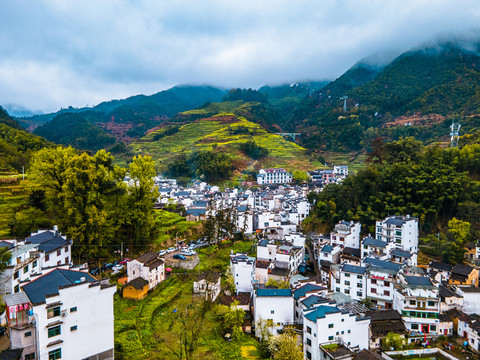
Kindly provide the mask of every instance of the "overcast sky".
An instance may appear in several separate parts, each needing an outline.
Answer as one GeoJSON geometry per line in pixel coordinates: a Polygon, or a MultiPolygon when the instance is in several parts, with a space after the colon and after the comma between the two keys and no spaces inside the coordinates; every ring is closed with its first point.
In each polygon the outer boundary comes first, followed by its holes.
{"type": "Polygon", "coordinates": [[[178,84],[209,84],[225,87],[249,87],[305,80],[334,79],[362,58],[373,53],[393,52],[399,53],[426,41],[446,36],[476,33],[480,24],[480,1],[476,0],[371,0],[334,1],[304,0],[290,1],[272,0],[194,0],[186,1],[54,0],[36,1],[0,0],[0,104],[15,114],[14,107],[40,112],[58,111],[61,107],[94,105],[102,101],[139,94],[151,94],[178,84]]]}

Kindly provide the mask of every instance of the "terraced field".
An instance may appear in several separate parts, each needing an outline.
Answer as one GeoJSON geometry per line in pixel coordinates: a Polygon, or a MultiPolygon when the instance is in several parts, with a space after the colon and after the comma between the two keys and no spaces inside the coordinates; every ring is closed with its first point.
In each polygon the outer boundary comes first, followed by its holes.
{"type": "Polygon", "coordinates": [[[140,141],[132,144],[133,152],[137,154],[147,154],[152,156],[160,166],[160,171],[179,154],[190,154],[197,151],[215,149],[215,151],[227,153],[232,159],[236,168],[242,170],[246,169],[251,170],[262,167],[284,167],[290,170],[298,169],[305,170],[315,167],[309,162],[305,149],[294,143],[286,140],[282,137],[265,131],[261,126],[249,121],[242,117],[237,117],[232,114],[223,113],[206,118],[200,119],[182,126],[176,134],[163,137],[157,141],[153,141],[157,132],[150,133],[140,141]],[[239,148],[240,144],[251,140],[269,150],[269,155],[261,160],[256,161],[246,156],[239,148]],[[240,128],[246,133],[241,133],[240,128]]]}
{"type": "MultiPolygon", "coordinates": [[[[17,182],[9,183],[0,183],[0,239],[4,239],[9,237],[9,223],[15,213],[16,209],[24,204],[26,204],[28,200],[28,188],[29,180],[21,180],[20,176],[8,176],[10,178],[18,178],[17,182]]],[[[7,177],[2,175],[1,178],[5,179],[7,177]]]]}

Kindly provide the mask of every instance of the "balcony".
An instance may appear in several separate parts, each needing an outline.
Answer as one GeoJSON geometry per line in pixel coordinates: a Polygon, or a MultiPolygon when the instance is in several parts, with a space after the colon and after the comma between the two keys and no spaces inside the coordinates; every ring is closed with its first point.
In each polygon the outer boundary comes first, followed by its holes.
{"type": "Polygon", "coordinates": [[[40,257],[41,256],[37,253],[32,253],[29,258],[28,258],[21,262],[17,262],[15,265],[14,271],[16,271],[23,268],[25,266],[29,264],[40,257]]]}

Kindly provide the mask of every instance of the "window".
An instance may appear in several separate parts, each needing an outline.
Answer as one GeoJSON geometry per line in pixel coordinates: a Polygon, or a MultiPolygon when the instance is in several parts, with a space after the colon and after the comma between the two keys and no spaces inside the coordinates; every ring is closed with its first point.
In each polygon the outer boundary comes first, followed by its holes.
{"type": "Polygon", "coordinates": [[[306,340],[306,344],[309,346],[311,346],[311,341],[308,337],[306,340]]]}
{"type": "Polygon", "coordinates": [[[371,293],[377,294],[375,293],[377,293],[377,290],[375,288],[371,288],[371,293]]]}
{"type": "Polygon", "coordinates": [[[340,279],[336,279],[336,283],[339,284],[340,284],[340,279]]]}
{"type": "Polygon", "coordinates": [[[49,357],[49,360],[54,360],[61,359],[61,348],[53,350],[48,353],[49,357]]]}
{"type": "Polygon", "coordinates": [[[25,273],[23,274],[28,273],[29,268],[28,265],[23,268],[23,273],[25,273]]]}
{"type": "Polygon", "coordinates": [[[344,319],[342,317],[341,322],[344,322],[344,319]]]}
{"type": "Polygon", "coordinates": [[[336,292],[340,292],[340,288],[337,287],[335,290],[336,292]]]}
{"type": "Polygon", "coordinates": [[[32,334],[32,332],[30,331],[26,332],[25,331],[24,337],[30,337],[32,334]]]}
{"type": "Polygon", "coordinates": [[[345,273],[345,277],[350,277],[350,274],[349,273],[345,273]]]}
{"type": "Polygon", "coordinates": [[[387,281],[384,281],[384,286],[389,287],[390,285],[391,284],[387,281]]]}
{"type": "Polygon", "coordinates": [[[64,252],[67,253],[69,248],[67,245],[64,249],[64,252]]]}
{"type": "Polygon", "coordinates": [[[311,329],[308,325],[307,328],[307,333],[311,334],[311,329]]]}
{"type": "Polygon", "coordinates": [[[349,289],[345,289],[345,294],[349,295],[350,294],[350,290],[349,289]]]}
{"type": "Polygon", "coordinates": [[[345,281],[345,285],[347,286],[350,286],[350,281],[345,281]]]}
{"type": "Polygon", "coordinates": [[[333,328],[334,326],[333,322],[332,324],[330,324],[329,323],[328,328],[333,328]]]}
{"type": "Polygon", "coordinates": [[[312,356],[310,352],[308,350],[306,353],[306,358],[309,360],[313,359],[312,358],[312,356]]]}
{"type": "Polygon", "coordinates": [[[351,330],[348,330],[347,333],[351,333],[351,330]]]}
{"type": "Polygon", "coordinates": [[[77,325],[72,326],[70,327],[70,331],[76,331],[77,329],[77,325]]]}
{"type": "Polygon", "coordinates": [[[363,295],[361,291],[357,291],[357,295],[358,297],[362,297],[362,295],[363,295]]]}
{"type": "Polygon", "coordinates": [[[344,331],[341,331],[341,334],[344,334],[344,331]]]}
{"type": "Polygon", "coordinates": [[[60,256],[61,254],[61,250],[57,250],[57,256],[60,256]]]}
{"type": "Polygon", "coordinates": [[[77,311],[77,307],[74,307],[70,308],[70,310],[71,314],[72,312],[76,312],[77,311]]]}
{"type": "Polygon", "coordinates": [[[35,358],[35,353],[32,353],[25,355],[25,360],[34,360],[35,358]]]}
{"type": "Polygon", "coordinates": [[[20,290],[19,285],[16,285],[14,288],[14,293],[18,293],[20,290]]]}
{"type": "Polygon", "coordinates": [[[274,314],[274,310],[271,310],[271,314],[274,314]]]}
{"type": "Polygon", "coordinates": [[[14,274],[14,280],[18,278],[19,276],[19,271],[16,271],[14,274]]]}
{"type": "Polygon", "coordinates": [[[61,334],[61,327],[59,324],[58,326],[52,327],[48,329],[48,338],[50,338],[61,334]]]}
{"type": "Polygon", "coordinates": [[[65,260],[65,264],[68,264],[69,262],[69,257],[66,257],[65,260]]]}
{"type": "Polygon", "coordinates": [[[32,268],[38,267],[37,266],[37,260],[34,260],[32,264],[32,268]]]}
{"type": "Polygon", "coordinates": [[[411,300],[409,301],[410,305],[414,305],[412,306],[416,305],[416,301],[415,300],[411,300]]]}
{"type": "Polygon", "coordinates": [[[430,331],[436,331],[436,325],[430,325],[430,331]]]}
{"type": "Polygon", "coordinates": [[[357,275],[357,279],[362,279],[362,276],[361,275],[357,275]]]}
{"type": "Polygon", "coordinates": [[[357,287],[360,288],[364,287],[363,286],[362,283],[357,283],[357,287]]]}
{"type": "Polygon", "coordinates": [[[48,262],[49,260],[49,254],[45,255],[45,261],[48,262]]]}
{"type": "Polygon", "coordinates": [[[435,306],[435,302],[433,301],[428,301],[428,306],[432,307],[435,306]]]}
{"type": "Polygon", "coordinates": [[[371,283],[373,284],[377,284],[377,281],[375,279],[371,279],[371,283]]]}
{"type": "Polygon", "coordinates": [[[60,316],[60,308],[59,306],[47,310],[47,318],[49,319],[53,317],[60,316]]]}
{"type": "Polygon", "coordinates": [[[336,333],[337,337],[339,334],[338,330],[336,333]]]}
{"type": "Polygon", "coordinates": [[[390,296],[390,291],[384,290],[384,295],[386,296],[390,296]]]}
{"type": "Polygon", "coordinates": [[[334,336],[329,336],[328,339],[330,341],[334,339],[334,336]]]}
{"type": "Polygon", "coordinates": [[[411,329],[414,330],[418,330],[419,327],[418,324],[411,324],[411,329]]]}
{"type": "Polygon", "coordinates": [[[366,245],[362,246],[365,248],[363,249],[368,249],[368,246],[366,245]]]}
{"type": "Polygon", "coordinates": [[[61,261],[57,261],[57,266],[60,266],[61,265],[61,261]]]}

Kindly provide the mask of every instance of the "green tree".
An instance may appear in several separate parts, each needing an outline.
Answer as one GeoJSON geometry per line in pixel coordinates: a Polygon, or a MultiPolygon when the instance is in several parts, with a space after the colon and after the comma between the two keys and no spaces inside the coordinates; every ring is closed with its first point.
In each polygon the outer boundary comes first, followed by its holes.
{"type": "Polygon", "coordinates": [[[288,281],[284,280],[276,280],[272,278],[269,278],[265,285],[267,286],[271,286],[275,287],[279,289],[286,289],[290,288],[290,285],[288,281]]]}
{"type": "Polygon", "coordinates": [[[240,339],[243,335],[242,328],[242,324],[244,320],[245,315],[245,311],[239,307],[238,301],[234,301],[230,306],[222,305],[217,305],[216,310],[216,317],[221,324],[224,331],[232,331],[232,339],[240,339]]]}
{"type": "Polygon", "coordinates": [[[269,347],[272,354],[274,360],[303,360],[303,354],[302,347],[298,343],[295,333],[287,330],[283,334],[271,337],[269,341],[269,347]]]}
{"type": "Polygon", "coordinates": [[[1,248],[0,249],[0,271],[1,271],[5,270],[7,266],[8,266],[11,259],[11,252],[9,252],[7,247],[3,247],[1,248]]]}
{"type": "Polygon", "coordinates": [[[153,241],[155,223],[154,210],[154,206],[159,196],[158,190],[154,183],[155,171],[155,164],[150,156],[139,156],[133,158],[133,160],[129,165],[128,171],[130,179],[126,192],[127,192],[124,204],[122,226],[125,232],[130,248],[136,247],[140,249],[153,241]]]}
{"type": "Polygon", "coordinates": [[[393,349],[394,350],[400,350],[404,348],[405,342],[405,338],[398,334],[391,332],[389,332],[385,338],[383,342],[384,348],[389,350],[393,349]]]}

